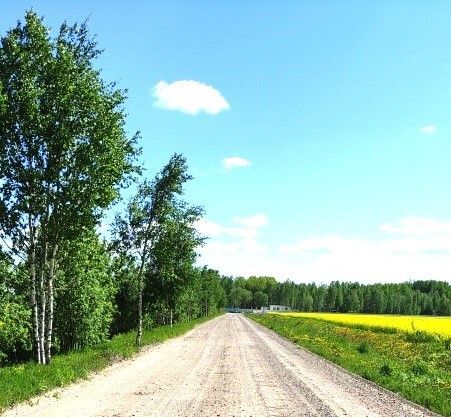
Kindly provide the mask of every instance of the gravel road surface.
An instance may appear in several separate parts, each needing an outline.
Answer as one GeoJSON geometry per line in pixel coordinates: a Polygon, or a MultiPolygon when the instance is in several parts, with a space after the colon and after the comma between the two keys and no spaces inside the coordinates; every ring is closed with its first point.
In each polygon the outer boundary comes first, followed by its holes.
{"type": "Polygon", "coordinates": [[[299,348],[239,314],[227,314],[197,327],[185,335],[150,348],[132,360],[120,362],[85,381],[57,391],[7,411],[4,417],[170,417],[246,417],[351,416],[366,417],[437,416],[330,363],[299,348]]]}

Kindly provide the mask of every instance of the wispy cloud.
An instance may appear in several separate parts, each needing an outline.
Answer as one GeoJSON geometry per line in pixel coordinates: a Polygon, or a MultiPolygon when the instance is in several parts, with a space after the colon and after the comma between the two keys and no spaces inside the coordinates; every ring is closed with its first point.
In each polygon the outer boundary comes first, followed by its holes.
{"type": "Polygon", "coordinates": [[[217,268],[222,274],[241,275],[251,275],[257,273],[263,273],[262,265],[265,265],[264,259],[270,248],[259,241],[260,229],[268,223],[268,219],[266,215],[262,214],[257,215],[245,217],[235,217],[232,223],[238,226],[225,226],[206,219],[201,219],[196,226],[200,233],[204,234],[210,238],[204,246],[199,249],[199,265],[207,264],[212,267],[217,268]]]}
{"type": "Polygon", "coordinates": [[[295,274],[293,278],[298,280],[304,278],[320,281],[328,281],[336,279],[348,281],[373,282],[379,281],[388,282],[403,281],[411,279],[440,279],[451,281],[449,271],[451,267],[451,235],[430,235],[424,236],[411,235],[406,236],[377,240],[357,239],[338,236],[327,236],[308,239],[302,239],[295,243],[278,247],[280,257],[286,256],[284,266],[285,270],[291,270],[295,274]]]}
{"type": "Polygon", "coordinates": [[[429,218],[411,216],[407,216],[394,224],[384,224],[380,226],[381,231],[397,234],[421,235],[451,234],[451,221],[441,221],[429,218]]]}
{"type": "Polygon", "coordinates": [[[239,168],[246,167],[251,165],[250,161],[244,158],[236,156],[232,156],[234,157],[230,157],[223,159],[222,163],[224,168],[227,170],[231,170],[235,168],[239,168]]]}
{"type": "Polygon", "coordinates": [[[215,222],[203,218],[198,221],[195,226],[200,233],[211,238],[222,237],[244,239],[255,239],[259,234],[259,229],[269,224],[268,217],[263,212],[255,215],[244,217],[235,217],[233,220],[233,226],[225,226],[215,222]]]}
{"type": "Polygon", "coordinates": [[[213,87],[197,81],[189,80],[180,80],[169,84],[162,80],[153,87],[152,95],[155,99],[153,106],[168,110],[174,110],[193,115],[203,112],[214,115],[229,109],[230,105],[218,90],[213,87]]]}
{"type": "Polygon", "coordinates": [[[433,135],[437,133],[437,126],[430,124],[431,125],[426,125],[422,127],[421,127],[420,131],[425,135],[433,135]]]}
{"type": "Polygon", "coordinates": [[[215,237],[228,237],[237,238],[252,239],[256,237],[258,233],[257,228],[247,227],[232,227],[224,226],[206,219],[200,219],[195,226],[198,231],[202,234],[210,238],[215,237]]]}
{"type": "Polygon", "coordinates": [[[259,228],[268,225],[269,221],[267,215],[262,213],[260,213],[255,215],[246,217],[235,217],[234,219],[234,223],[238,224],[245,227],[254,228],[259,228]]]}
{"type": "Polygon", "coordinates": [[[335,252],[347,252],[352,253],[362,246],[362,241],[354,239],[346,239],[339,236],[329,236],[310,238],[300,240],[293,244],[283,245],[278,249],[281,253],[302,255],[317,254],[329,254],[335,252]]]}
{"type": "Polygon", "coordinates": [[[433,219],[410,216],[393,223],[381,225],[378,229],[382,232],[378,238],[369,239],[335,235],[304,237],[299,240],[276,245],[265,243],[265,234],[267,229],[261,228],[268,223],[263,214],[246,217],[234,217],[233,222],[234,226],[228,227],[206,221],[211,237],[200,251],[199,265],[207,264],[225,274],[239,276],[262,275],[270,275],[282,280],[289,278],[299,282],[329,282],[333,280],[368,282],[398,282],[413,279],[437,279],[451,282],[451,220],[441,221],[433,219]]]}

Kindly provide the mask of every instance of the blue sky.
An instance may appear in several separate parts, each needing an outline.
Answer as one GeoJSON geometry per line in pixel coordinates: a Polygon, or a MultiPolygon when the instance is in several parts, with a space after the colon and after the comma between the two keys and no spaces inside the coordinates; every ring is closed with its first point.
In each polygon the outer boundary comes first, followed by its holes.
{"type": "Polygon", "coordinates": [[[206,208],[206,216],[198,228],[210,237],[198,261],[231,275],[265,274],[300,281],[328,282],[332,280],[387,281],[427,278],[451,281],[451,24],[451,4],[447,1],[376,1],[277,1],[180,1],[176,2],[134,1],[133,5],[117,1],[13,1],[0,5],[0,31],[3,35],[30,7],[45,18],[45,23],[56,30],[64,19],[71,23],[89,18],[89,26],[105,51],[97,63],[106,81],[118,81],[120,87],[128,88],[127,124],[130,134],[139,129],[142,133],[143,161],[150,177],[176,152],[183,152],[195,177],[187,189],[187,199],[206,208]],[[226,169],[224,160],[234,157],[242,166],[226,169]]]}

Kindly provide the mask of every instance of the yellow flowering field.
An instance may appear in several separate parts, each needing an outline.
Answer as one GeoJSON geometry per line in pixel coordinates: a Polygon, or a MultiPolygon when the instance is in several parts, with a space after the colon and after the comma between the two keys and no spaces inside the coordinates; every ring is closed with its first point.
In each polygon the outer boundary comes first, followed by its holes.
{"type": "Polygon", "coordinates": [[[412,316],[396,315],[357,314],[327,313],[316,313],[290,312],[288,313],[272,313],[275,314],[280,314],[285,316],[298,317],[313,318],[327,321],[353,325],[363,325],[371,327],[386,327],[395,328],[400,330],[409,332],[418,331],[422,331],[443,336],[451,336],[451,317],[412,316]]]}

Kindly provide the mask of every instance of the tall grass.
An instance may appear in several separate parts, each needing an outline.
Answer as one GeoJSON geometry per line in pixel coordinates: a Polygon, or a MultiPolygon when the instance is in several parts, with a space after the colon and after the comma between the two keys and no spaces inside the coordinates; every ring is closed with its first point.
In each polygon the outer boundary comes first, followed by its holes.
{"type": "MultiPolygon", "coordinates": [[[[32,362],[8,367],[0,368],[0,413],[7,408],[57,387],[61,387],[86,377],[90,374],[106,367],[117,360],[129,358],[138,352],[139,348],[135,344],[136,332],[117,335],[111,340],[89,349],[71,352],[67,354],[55,356],[50,364],[45,366],[32,362]]],[[[192,329],[197,325],[213,318],[209,317],[176,324],[172,326],[163,326],[143,331],[142,346],[159,343],[173,337],[181,335],[192,329]]]]}

